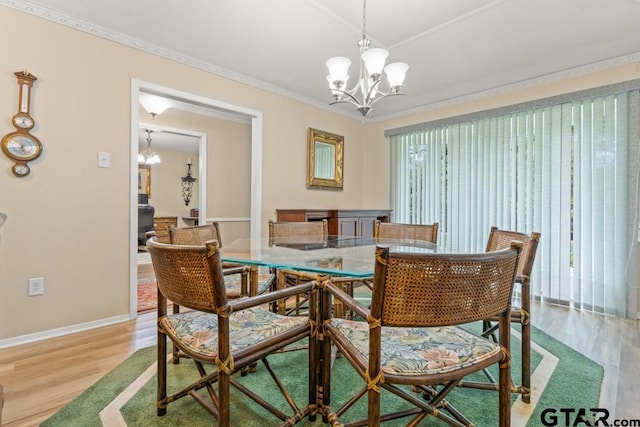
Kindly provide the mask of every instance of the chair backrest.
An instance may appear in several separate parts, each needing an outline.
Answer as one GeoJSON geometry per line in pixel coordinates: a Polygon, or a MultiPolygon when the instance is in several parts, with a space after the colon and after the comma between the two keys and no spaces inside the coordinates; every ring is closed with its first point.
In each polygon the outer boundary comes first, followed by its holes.
{"type": "Polygon", "coordinates": [[[157,236],[152,236],[147,241],[147,249],[151,256],[158,288],[163,296],[180,306],[202,311],[215,313],[217,308],[227,303],[226,292],[218,245],[216,241],[209,241],[202,245],[176,245],[157,242],[157,236]]]}
{"type": "Polygon", "coordinates": [[[269,219],[269,236],[270,244],[287,243],[326,243],[328,238],[328,221],[324,219],[321,221],[297,222],[275,222],[269,219]]]}
{"type": "Polygon", "coordinates": [[[521,242],[514,242],[513,246],[499,251],[471,254],[464,254],[391,252],[389,247],[376,247],[376,254],[371,311],[373,317],[381,320],[381,324],[387,326],[424,327],[452,325],[482,320],[505,312],[510,304],[518,256],[522,246],[521,242]]]}
{"type": "Polygon", "coordinates": [[[218,222],[212,222],[204,225],[184,227],[173,227],[169,229],[170,243],[181,245],[204,245],[206,241],[215,240],[218,242],[218,246],[222,248],[222,243],[218,222]]]}
{"type": "Polygon", "coordinates": [[[379,238],[402,239],[409,239],[425,241],[433,243],[437,243],[438,231],[438,223],[422,225],[418,224],[406,224],[381,222],[380,220],[376,220],[374,228],[374,237],[379,238]]]}
{"type": "Polygon", "coordinates": [[[530,277],[534,262],[541,233],[533,232],[529,235],[523,233],[506,230],[502,230],[497,227],[493,226],[490,231],[489,237],[487,242],[486,251],[488,252],[503,249],[510,246],[511,241],[519,241],[523,243],[523,248],[519,260],[518,268],[515,280],[516,282],[525,284],[529,282],[530,277]]]}

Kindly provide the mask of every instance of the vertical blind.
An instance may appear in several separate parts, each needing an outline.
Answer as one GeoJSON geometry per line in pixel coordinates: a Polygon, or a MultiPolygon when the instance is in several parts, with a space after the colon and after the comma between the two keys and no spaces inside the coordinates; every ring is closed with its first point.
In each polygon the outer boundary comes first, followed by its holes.
{"type": "Polygon", "coordinates": [[[335,145],[316,141],[314,144],[314,176],[317,178],[328,179],[330,180],[335,178],[335,164],[336,150],[335,145]]]}
{"type": "Polygon", "coordinates": [[[566,102],[464,121],[447,123],[391,136],[391,191],[394,222],[413,223],[440,223],[438,242],[461,251],[483,251],[491,226],[528,233],[539,231],[541,238],[531,279],[532,295],[539,300],[617,315],[635,317],[637,313],[636,250],[638,159],[638,90],[566,102]]]}

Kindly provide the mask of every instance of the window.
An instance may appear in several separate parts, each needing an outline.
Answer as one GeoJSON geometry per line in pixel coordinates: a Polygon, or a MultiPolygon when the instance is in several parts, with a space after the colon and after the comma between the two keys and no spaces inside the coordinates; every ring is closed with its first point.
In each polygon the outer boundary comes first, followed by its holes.
{"type": "Polygon", "coordinates": [[[633,81],[633,90],[608,87],[524,105],[389,131],[392,167],[391,188],[393,221],[412,223],[440,222],[438,241],[462,251],[483,251],[491,226],[529,233],[533,231],[542,232],[531,283],[533,297],[548,302],[568,305],[604,313],[635,317],[637,313],[636,247],[639,133],[639,81],[633,81]]]}

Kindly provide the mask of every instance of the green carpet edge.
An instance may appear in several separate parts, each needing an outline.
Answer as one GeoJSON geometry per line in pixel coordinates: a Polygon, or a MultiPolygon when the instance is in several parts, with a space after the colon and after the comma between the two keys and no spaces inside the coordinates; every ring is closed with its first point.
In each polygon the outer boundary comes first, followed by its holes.
{"type": "MultiPolygon", "coordinates": [[[[546,388],[527,425],[539,427],[542,411],[547,408],[590,408],[597,407],[604,370],[602,366],[542,331],[532,327],[532,337],[534,342],[545,349],[553,348],[550,352],[558,357],[559,362],[555,372],[563,372],[561,376],[553,375],[546,388]]],[[[128,386],[133,378],[137,377],[149,367],[149,361],[155,360],[156,347],[152,346],[138,350],[126,359],[126,363],[121,363],[84,392],[41,425],[45,427],[65,425],[74,427],[100,425],[99,411],[103,408],[128,386]]],[[[149,425],[180,425],[163,417],[153,421],[149,420],[149,425]]]]}

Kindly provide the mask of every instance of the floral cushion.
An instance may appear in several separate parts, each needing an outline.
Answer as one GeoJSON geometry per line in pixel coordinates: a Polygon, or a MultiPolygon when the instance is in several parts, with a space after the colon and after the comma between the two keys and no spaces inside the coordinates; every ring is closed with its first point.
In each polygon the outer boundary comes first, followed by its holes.
{"type": "MultiPolygon", "coordinates": [[[[475,364],[495,355],[501,350],[498,345],[477,335],[473,334],[462,328],[451,326],[447,327],[417,328],[382,327],[381,366],[384,373],[409,376],[445,373],[459,368],[475,364]]],[[[365,322],[335,318],[330,321],[337,329],[358,352],[364,365],[368,365],[369,339],[369,325],[365,322]]]]}
{"type": "MultiPolygon", "coordinates": [[[[242,274],[233,274],[231,275],[224,276],[225,286],[227,298],[238,298],[242,296],[241,290],[241,286],[242,274]]],[[[247,283],[247,292],[249,285],[247,283]]]]}
{"type": "MultiPolygon", "coordinates": [[[[233,313],[229,317],[230,339],[230,351],[234,352],[264,340],[308,323],[308,317],[282,316],[260,307],[253,307],[248,309],[233,313]]],[[[163,327],[172,335],[176,336],[188,347],[193,351],[199,353],[205,357],[214,357],[218,350],[218,315],[196,311],[188,311],[181,313],[170,315],[163,319],[163,327]]]]}
{"type": "MultiPolygon", "coordinates": [[[[234,275],[225,276],[225,286],[228,299],[229,298],[237,298],[242,296],[241,291],[241,274],[232,274],[234,275]]],[[[273,274],[260,272],[258,275],[258,294],[261,294],[268,290],[275,276],[273,274]]],[[[247,291],[249,291],[249,284],[246,286],[248,287],[247,291]]]]}

